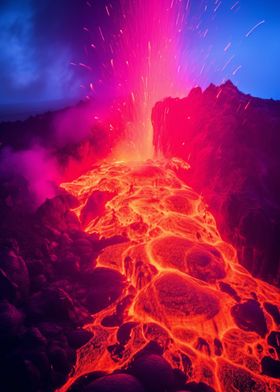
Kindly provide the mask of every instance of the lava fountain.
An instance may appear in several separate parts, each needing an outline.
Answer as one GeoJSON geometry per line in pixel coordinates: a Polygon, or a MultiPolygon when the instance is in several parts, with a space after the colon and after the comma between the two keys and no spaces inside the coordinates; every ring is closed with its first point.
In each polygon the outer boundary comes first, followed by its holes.
{"type": "MultiPolygon", "coordinates": [[[[76,366],[68,381],[61,391],[66,391],[77,378],[95,370],[110,372],[120,369],[130,369],[136,356],[153,342],[159,347],[166,361],[175,369],[180,369],[190,381],[204,382],[218,391],[279,391],[280,382],[264,374],[262,368],[264,361],[270,358],[272,347],[268,345],[266,337],[277,335],[277,318],[272,310],[273,306],[280,306],[280,290],[253,277],[238,262],[234,248],[221,239],[215,221],[201,197],[181,180],[180,176],[189,166],[179,159],[165,160],[150,160],[138,163],[103,162],[73,182],[61,184],[63,188],[78,199],[80,205],[74,210],[87,233],[98,234],[100,238],[116,238],[117,242],[105,248],[98,256],[96,270],[120,274],[118,298],[110,298],[110,288],[105,303],[94,315],[94,321],[83,327],[93,332],[93,338],[78,351],[76,366]]],[[[279,355],[279,343],[275,342],[274,356],[279,355]]]]}
{"type": "Polygon", "coordinates": [[[167,96],[184,97],[190,85],[186,69],[187,61],[182,61],[183,45],[183,32],[189,10],[189,2],[185,3],[180,0],[166,0],[136,1],[120,0],[119,8],[109,3],[105,8],[108,18],[112,19],[112,24],[117,14],[119,28],[114,34],[104,31],[103,26],[98,27],[100,44],[96,44],[98,50],[105,52],[106,60],[103,65],[102,89],[117,97],[124,99],[122,110],[129,113],[125,134],[125,140],[117,149],[119,159],[132,160],[144,160],[153,157],[151,111],[155,103],[167,96]]]}

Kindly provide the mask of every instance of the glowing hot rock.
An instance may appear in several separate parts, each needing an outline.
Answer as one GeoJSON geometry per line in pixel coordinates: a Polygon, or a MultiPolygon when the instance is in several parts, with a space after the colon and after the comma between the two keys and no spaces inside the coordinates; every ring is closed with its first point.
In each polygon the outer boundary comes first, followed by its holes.
{"type": "Polygon", "coordinates": [[[204,382],[218,391],[280,391],[280,383],[275,375],[263,374],[263,363],[268,360],[276,361],[279,354],[280,338],[277,326],[279,315],[275,314],[276,306],[280,306],[279,290],[251,276],[238,262],[235,250],[221,239],[214,219],[207,209],[203,199],[180,179],[180,174],[189,167],[186,163],[177,159],[126,164],[122,162],[108,163],[104,162],[76,180],[60,185],[79,200],[79,206],[75,211],[86,232],[108,239],[108,246],[98,255],[96,271],[100,276],[100,283],[107,292],[105,304],[99,306],[97,297],[92,299],[97,302],[93,308],[94,322],[84,327],[94,333],[93,338],[78,351],[77,360],[74,372],[62,390],[66,390],[79,376],[95,370],[111,372],[117,369],[130,367],[136,353],[153,341],[162,349],[164,359],[173,367],[185,373],[189,381],[204,382]],[[103,278],[104,272],[118,275],[118,294],[103,278]]]}

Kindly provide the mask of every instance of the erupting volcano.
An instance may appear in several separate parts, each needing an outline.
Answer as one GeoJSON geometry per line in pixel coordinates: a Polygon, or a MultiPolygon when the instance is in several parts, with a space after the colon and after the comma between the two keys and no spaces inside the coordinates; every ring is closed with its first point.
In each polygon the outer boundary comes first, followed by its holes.
{"type": "MultiPolygon", "coordinates": [[[[112,372],[118,370],[125,373],[139,376],[149,390],[176,390],[176,381],[173,372],[180,371],[189,382],[203,382],[217,391],[279,391],[280,383],[269,376],[276,377],[277,369],[273,375],[266,371],[266,363],[274,360],[270,355],[273,350],[275,360],[279,354],[279,321],[280,290],[253,277],[238,262],[234,248],[221,239],[215,221],[202,198],[179,178],[189,165],[176,158],[168,160],[149,160],[145,162],[103,162],[72,182],[60,185],[79,200],[79,204],[75,211],[87,233],[96,234],[102,239],[112,239],[112,245],[107,246],[92,263],[97,279],[97,285],[103,286],[102,293],[92,297],[93,322],[84,326],[93,333],[93,338],[79,350],[74,372],[61,391],[65,391],[78,377],[93,371],[112,372]],[[274,350],[267,342],[267,336],[270,343],[274,342],[274,350]],[[159,379],[153,377],[157,374],[159,379]]],[[[92,391],[106,390],[106,376],[92,383],[92,391]]],[[[128,378],[127,391],[143,390],[135,384],[128,378]]],[[[114,389],[114,376],[110,390],[125,390],[125,383],[118,389],[114,389]]]]}
{"type": "MultiPolygon", "coordinates": [[[[75,102],[74,106],[19,121],[1,123],[0,140],[0,391],[8,392],[280,392],[280,158],[280,101],[254,97],[239,90],[265,97],[277,93],[271,70],[259,57],[267,58],[273,52],[278,75],[277,6],[260,7],[247,1],[197,0],[95,0],[57,2],[28,0],[20,2],[6,1],[0,4],[0,46],[5,58],[1,63],[0,85],[14,103],[30,100],[30,114],[57,106],[49,103],[62,99],[63,105],[75,102]]],[[[22,117],[15,112],[13,120],[22,117]]]]}

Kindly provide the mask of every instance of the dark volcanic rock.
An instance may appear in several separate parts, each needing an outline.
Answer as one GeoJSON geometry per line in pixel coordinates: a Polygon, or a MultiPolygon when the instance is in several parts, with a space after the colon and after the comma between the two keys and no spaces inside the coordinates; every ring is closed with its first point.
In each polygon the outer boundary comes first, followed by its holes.
{"type": "Polygon", "coordinates": [[[62,195],[56,197],[52,199],[47,199],[44,204],[40,206],[37,212],[37,218],[47,227],[54,228],[60,231],[67,230],[69,227],[79,229],[80,225],[78,220],[75,214],[70,212],[69,209],[75,207],[75,200],[72,196],[68,195],[62,195]]]}
{"type": "Polygon", "coordinates": [[[1,244],[0,259],[0,267],[2,271],[2,286],[6,287],[6,289],[10,290],[10,297],[16,294],[21,301],[28,294],[29,288],[29,273],[26,264],[24,260],[19,254],[19,250],[16,241],[12,240],[5,243],[1,244]],[[4,278],[5,276],[10,283],[10,288],[7,287],[4,282],[4,278]],[[17,289],[12,294],[12,286],[17,289]]]}
{"type": "Polygon", "coordinates": [[[259,303],[255,300],[250,299],[243,303],[237,304],[232,307],[231,313],[237,325],[242,329],[249,331],[253,331],[257,333],[264,338],[267,332],[267,327],[265,318],[262,310],[259,303]]]}
{"type": "Polygon", "coordinates": [[[71,370],[72,366],[72,361],[70,356],[69,358],[69,353],[67,349],[63,348],[57,344],[57,345],[53,344],[51,348],[49,349],[48,354],[49,359],[52,366],[55,371],[63,374],[66,376],[69,371],[71,370]]]}
{"type": "MultiPolygon", "coordinates": [[[[79,328],[91,320],[89,310],[95,312],[97,308],[103,308],[115,301],[121,295],[124,285],[124,279],[120,273],[106,269],[94,270],[96,258],[101,249],[111,244],[128,240],[120,236],[99,240],[98,236],[85,233],[72,209],[76,206],[76,200],[64,191],[51,185],[57,196],[47,200],[36,210],[38,203],[30,182],[25,177],[24,167],[12,175],[1,167],[0,172],[0,348],[0,390],[18,392],[51,392],[64,384],[76,360],[76,350],[88,342],[93,334],[79,328]]],[[[64,167],[72,156],[78,159],[82,158],[84,143],[99,157],[110,150],[113,140],[109,141],[108,132],[91,126],[89,140],[65,146],[57,146],[55,140],[51,137],[53,126],[50,121],[51,113],[22,122],[1,124],[1,164],[5,146],[10,145],[16,151],[11,151],[11,155],[25,153],[25,148],[30,148],[35,139],[42,142],[42,148],[51,146],[53,157],[64,167]]],[[[120,300],[116,313],[120,325],[125,307],[120,300]]],[[[88,378],[88,383],[94,380],[93,376],[88,378]]],[[[73,178],[77,173],[67,173],[73,178]]],[[[82,212],[86,216],[90,211],[82,212]]]]}
{"type": "Polygon", "coordinates": [[[76,349],[82,346],[88,342],[91,338],[93,335],[93,333],[89,331],[81,329],[77,330],[75,330],[67,334],[68,341],[70,346],[75,349],[76,349]]]}
{"type": "Polygon", "coordinates": [[[123,358],[125,353],[125,348],[122,344],[116,343],[112,345],[109,345],[107,348],[107,349],[110,354],[111,358],[114,362],[117,362],[123,358]]]}
{"type": "Polygon", "coordinates": [[[92,383],[94,381],[100,378],[105,376],[107,374],[104,372],[99,371],[95,371],[90,373],[89,373],[78,378],[71,386],[68,391],[69,392],[85,392],[88,385],[92,383]]]}
{"type": "Polygon", "coordinates": [[[0,382],[1,390],[5,391],[22,392],[37,392],[40,387],[40,373],[38,369],[35,364],[31,361],[20,356],[13,355],[3,364],[2,364],[0,372],[1,380],[0,382]]]}
{"type": "Polygon", "coordinates": [[[24,317],[22,313],[14,306],[6,301],[1,301],[0,304],[0,340],[2,341],[16,335],[20,332],[20,330],[23,325],[23,319],[24,317]]]}
{"type": "Polygon", "coordinates": [[[277,306],[267,302],[265,302],[264,305],[265,310],[271,315],[276,324],[280,325],[280,312],[277,306]]]}
{"type": "Polygon", "coordinates": [[[156,150],[165,156],[182,158],[190,163],[190,170],[178,174],[197,191],[202,193],[215,217],[220,231],[225,239],[233,244],[237,249],[240,262],[254,274],[273,283],[280,284],[280,243],[279,239],[280,223],[280,166],[279,161],[280,139],[280,102],[256,98],[242,93],[229,81],[220,86],[211,85],[203,92],[198,88],[192,90],[187,98],[179,99],[168,98],[156,104],[152,113],[154,132],[153,142],[156,150]]]}
{"type": "Polygon", "coordinates": [[[122,317],[117,315],[115,312],[114,314],[107,316],[106,316],[102,319],[101,324],[106,327],[110,327],[119,326],[122,322],[122,317]]]}
{"type": "Polygon", "coordinates": [[[42,321],[43,320],[52,320],[57,321],[72,320],[74,311],[73,302],[70,296],[62,289],[52,287],[42,290],[41,292],[37,293],[32,296],[28,305],[28,312],[30,319],[42,321]]]}
{"type": "Polygon", "coordinates": [[[221,290],[221,291],[225,292],[235,299],[238,303],[241,300],[234,288],[229,284],[225,282],[219,282],[219,286],[221,290]]]}
{"type": "Polygon", "coordinates": [[[130,339],[131,332],[133,329],[137,324],[136,322],[128,322],[123,324],[119,327],[119,328],[117,332],[117,338],[120,343],[124,345],[127,344],[130,339]]]}
{"type": "Polygon", "coordinates": [[[81,213],[80,220],[81,218],[81,223],[85,226],[92,220],[97,217],[102,215],[104,213],[105,207],[106,202],[113,198],[114,194],[110,192],[106,192],[96,191],[92,193],[92,194],[88,199],[86,204],[82,210],[81,213]]]}
{"type": "Polygon", "coordinates": [[[202,382],[197,383],[195,382],[190,382],[185,385],[186,390],[190,392],[215,392],[215,390],[210,386],[202,382]]]}
{"type": "Polygon", "coordinates": [[[129,368],[129,372],[139,379],[148,391],[155,391],[162,392],[169,388],[173,387],[174,381],[174,375],[173,370],[168,362],[163,358],[159,355],[151,354],[144,354],[144,355],[137,357],[131,364],[129,368]]]}
{"type": "Polygon", "coordinates": [[[47,343],[47,339],[43,336],[40,330],[36,327],[32,327],[26,331],[22,336],[21,338],[22,342],[22,346],[25,348],[29,348],[30,349],[46,347],[47,343]]]}
{"type": "Polygon", "coordinates": [[[214,345],[215,355],[219,356],[222,355],[223,351],[223,347],[222,343],[219,339],[215,338],[214,341],[214,345]]]}
{"type": "Polygon", "coordinates": [[[114,374],[100,378],[95,381],[91,383],[86,387],[85,392],[144,392],[144,389],[138,380],[134,377],[130,375],[126,374],[114,374]]]}
{"type": "Polygon", "coordinates": [[[273,331],[268,335],[267,340],[268,344],[275,348],[276,351],[279,359],[280,359],[280,332],[277,331],[273,331]]]}
{"type": "Polygon", "coordinates": [[[10,302],[14,302],[16,298],[16,295],[17,287],[9,278],[5,272],[1,268],[0,270],[0,300],[6,299],[10,301],[10,302]]]}
{"type": "Polygon", "coordinates": [[[125,280],[123,276],[118,272],[112,269],[99,267],[99,268],[94,269],[91,273],[84,277],[89,284],[89,288],[87,298],[87,307],[91,313],[95,313],[103,309],[112,303],[121,295],[124,285],[125,280]]]}
{"type": "Polygon", "coordinates": [[[280,379],[280,361],[278,360],[276,360],[270,357],[264,357],[261,362],[262,368],[262,373],[266,375],[271,377],[280,379]]]}
{"type": "Polygon", "coordinates": [[[178,390],[181,388],[183,388],[186,382],[187,378],[186,374],[182,371],[180,369],[174,368],[176,369],[173,369],[174,382],[173,383],[173,389],[177,391],[178,390]]]}

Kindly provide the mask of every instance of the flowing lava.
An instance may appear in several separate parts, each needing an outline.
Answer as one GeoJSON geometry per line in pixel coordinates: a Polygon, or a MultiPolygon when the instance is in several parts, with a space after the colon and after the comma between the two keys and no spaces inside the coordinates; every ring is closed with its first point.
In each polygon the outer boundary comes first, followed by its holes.
{"type": "MultiPolygon", "coordinates": [[[[267,362],[275,361],[280,355],[279,310],[280,298],[278,289],[253,277],[238,262],[235,249],[220,238],[215,221],[201,197],[182,181],[184,171],[188,169],[188,164],[178,159],[145,160],[153,156],[151,110],[155,103],[166,95],[179,96],[186,95],[182,87],[188,85],[186,75],[180,61],[181,33],[188,7],[181,0],[143,1],[129,2],[123,0],[121,13],[122,27],[113,39],[106,44],[106,33],[99,27],[101,40],[110,53],[108,64],[104,64],[104,70],[110,69],[114,76],[109,81],[119,96],[129,96],[134,114],[124,139],[126,161],[102,162],[74,181],[60,185],[78,200],[80,206],[74,210],[86,232],[104,239],[109,243],[93,262],[92,268],[97,274],[97,285],[104,288],[91,298],[94,303],[93,322],[83,327],[93,332],[93,338],[78,350],[76,365],[68,381],[59,391],[66,391],[81,376],[94,371],[110,372],[129,369],[138,354],[153,342],[169,364],[184,373],[188,381],[204,382],[218,391],[280,391],[280,382],[267,369],[267,362]],[[139,162],[129,162],[139,158],[139,162]]],[[[110,3],[105,7],[109,18],[113,7],[110,3]]]]}
{"type": "Polygon", "coordinates": [[[180,179],[182,172],[188,169],[188,164],[175,158],[170,160],[150,160],[138,163],[104,162],[72,182],[61,184],[63,188],[78,199],[80,205],[75,211],[87,233],[119,240],[104,249],[98,256],[96,269],[101,275],[105,271],[108,276],[116,274],[119,278],[117,285],[118,295],[114,295],[113,283],[102,281],[108,292],[104,303],[94,315],[94,322],[83,327],[93,332],[93,338],[78,351],[75,369],[61,391],[66,391],[78,377],[95,370],[110,372],[128,367],[136,353],[153,341],[162,349],[163,356],[174,368],[179,369],[187,375],[189,381],[201,381],[211,386],[217,391],[280,391],[280,382],[262,373],[263,362],[280,356],[279,331],[279,315],[275,311],[280,305],[279,289],[252,277],[238,262],[235,250],[220,237],[215,221],[201,197],[180,179]]]}

